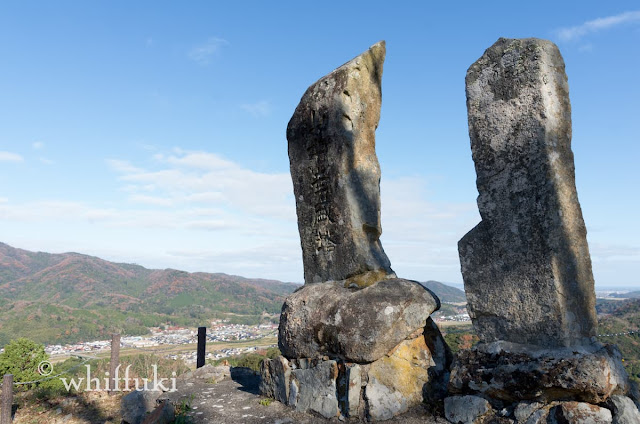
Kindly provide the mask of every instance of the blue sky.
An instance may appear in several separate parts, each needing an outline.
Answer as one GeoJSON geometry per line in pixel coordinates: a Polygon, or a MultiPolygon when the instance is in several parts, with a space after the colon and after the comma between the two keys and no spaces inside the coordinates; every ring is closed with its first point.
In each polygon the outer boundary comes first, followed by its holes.
{"type": "Polygon", "coordinates": [[[636,1],[563,3],[559,2],[383,2],[122,2],[34,2],[7,1],[0,3],[0,241],[25,249],[53,252],[77,251],[121,262],[134,262],[149,267],[218,272],[302,282],[302,266],[284,129],[304,91],[313,82],[383,38],[387,42],[381,122],[377,133],[377,150],[382,170],[382,242],[396,272],[404,278],[461,283],[456,242],[478,222],[475,176],[469,145],[464,89],[465,70],[500,37],[538,37],[556,41],[564,57],[571,91],[577,187],[587,227],[597,287],[640,287],[639,167],[640,101],[640,6],[636,1]]]}

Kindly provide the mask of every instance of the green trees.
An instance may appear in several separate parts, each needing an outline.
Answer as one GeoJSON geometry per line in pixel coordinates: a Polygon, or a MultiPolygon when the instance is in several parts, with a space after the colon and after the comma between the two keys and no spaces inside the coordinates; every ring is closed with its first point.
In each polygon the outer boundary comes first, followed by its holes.
{"type": "MultiPolygon", "coordinates": [[[[38,344],[26,338],[20,338],[10,342],[5,348],[4,352],[0,354],[0,376],[7,374],[13,374],[15,382],[24,382],[42,379],[43,377],[38,371],[39,365],[44,361],[48,360],[48,356],[45,352],[44,345],[38,344]]],[[[29,385],[26,389],[34,386],[29,385]]]]}

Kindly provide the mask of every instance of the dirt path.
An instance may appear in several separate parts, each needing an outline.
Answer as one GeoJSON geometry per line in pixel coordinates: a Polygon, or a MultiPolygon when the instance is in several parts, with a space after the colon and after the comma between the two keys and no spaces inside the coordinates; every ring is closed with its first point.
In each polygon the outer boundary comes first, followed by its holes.
{"type": "MultiPolygon", "coordinates": [[[[178,392],[164,394],[175,404],[189,403],[191,408],[187,415],[191,417],[194,423],[229,424],[252,424],[256,423],[273,424],[311,424],[315,423],[332,424],[344,423],[336,418],[330,420],[294,411],[288,407],[276,401],[270,402],[258,394],[259,376],[249,370],[234,368],[232,372],[232,378],[215,384],[194,378],[187,380],[178,380],[177,386],[178,392]]],[[[393,424],[447,424],[446,420],[435,417],[422,408],[418,408],[384,423],[393,424]]]]}

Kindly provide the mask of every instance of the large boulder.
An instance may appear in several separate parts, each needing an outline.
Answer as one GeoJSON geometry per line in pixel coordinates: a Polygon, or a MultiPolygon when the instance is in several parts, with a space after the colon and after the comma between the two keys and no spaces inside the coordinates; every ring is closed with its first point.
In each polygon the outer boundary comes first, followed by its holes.
{"type": "Polygon", "coordinates": [[[640,423],[640,412],[634,402],[629,397],[618,395],[613,395],[607,403],[607,407],[613,412],[613,424],[634,424],[640,423]]]}
{"type": "Polygon", "coordinates": [[[154,411],[158,405],[158,400],[162,393],[161,391],[149,391],[145,390],[137,391],[137,390],[122,396],[120,408],[122,420],[123,424],[140,424],[144,421],[148,414],[154,411]]]}
{"type": "Polygon", "coordinates": [[[329,282],[305,285],[287,298],[283,306],[279,328],[279,346],[283,355],[288,358],[309,358],[326,355],[330,357],[343,359],[350,362],[367,363],[379,359],[417,331],[422,332],[431,313],[438,309],[440,305],[438,298],[432,293],[416,282],[402,279],[389,279],[361,289],[348,288],[337,282],[329,282]]]}

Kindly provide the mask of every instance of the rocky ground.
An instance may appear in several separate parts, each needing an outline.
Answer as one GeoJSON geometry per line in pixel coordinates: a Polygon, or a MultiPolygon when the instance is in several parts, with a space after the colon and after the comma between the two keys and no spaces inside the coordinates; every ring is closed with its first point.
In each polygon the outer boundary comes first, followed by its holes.
{"type": "Polygon", "coordinates": [[[121,420],[119,411],[122,394],[110,395],[105,392],[85,392],[76,395],[62,396],[40,399],[28,393],[17,393],[14,398],[15,414],[13,418],[13,424],[119,424],[121,420]]]}
{"type": "MultiPolygon", "coordinates": [[[[204,375],[180,379],[177,384],[177,392],[164,394],[176,405],[191,405],[186,414],[195,423],[238,424],[251,424],[255,423],[274,424],[294,423],[299,424],[326,423],[343,423],[337,418],[331,420],[294,411],[281,403],[258,395],[259,375],[246,368],[232,368],[231,378],[226,378],[216,383],[214,378],[204,375]]],[[[386,422],[392,424],[447,424],[446,420],[437,417],[423,408],[419,407],[386,422]]]]}

